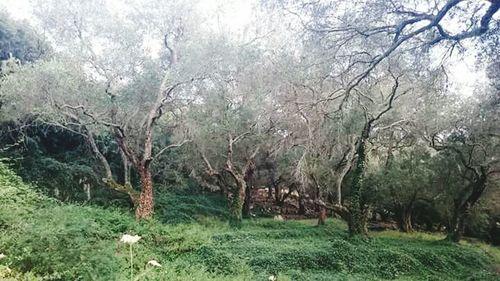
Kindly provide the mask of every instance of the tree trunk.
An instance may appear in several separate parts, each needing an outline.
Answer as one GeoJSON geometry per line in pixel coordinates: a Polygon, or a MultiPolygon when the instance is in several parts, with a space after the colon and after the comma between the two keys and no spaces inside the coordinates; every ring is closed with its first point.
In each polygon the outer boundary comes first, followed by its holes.
{"type": "Polygon", "coordinates": [[[216,185],[219,186],[221,195],[224,195],[222,196],[227,198],[227,197],[229,194],[228,184],[225,178],[222,174],[223,173],[214,170],[208,173],[215,178],[216,185]]]}
{"type": "Polygon", "coordinates": [[[325,225],[327,217],[327,209],[323,206],[319,206],[319,212],[318,221],[318,225],[325,225]]]}
{"type": "Polygon", "coordinates": [[[150,169],[142,166],[139,170],[141,181],[141,191],[135,213],[137,219],[142,219],[149,218],[153,215],[154,209],[154,203],[153,186],[152,177],[150,169]]]}
{"type": "Polygon", "coordinates": [[[276,188],[276,205],[278,206],[279,210],[279,214],[283,215],[284,214],[286,213],[284,209],[285,199],[287,199],[283,196],[281,196],[280,189],[278,188],[276,188]]]}
{"type": "Polygon", "coordinates": [[[452,225],[451,225],[447,235],[446,240],[448,240],[454,242],[459,242],[462,238],[464,231],[465,225],[464,223],[466,216],[467,209],[463,209],[461,210],[456,210],[454,215],[453,218],[452,225]]]}
{"type": "Polygon", "coordinates": [[[251,205],[252,201],[251,194],[251,190],[250,185],[247,184],[245,189],[245,193],[243,209],[242,212],[244,213],[242,214],[244,218],[249,218],[250,216],[251,205]]]}
{"type": "Polygon", "coordinates": [[[367,229],[366,222],[367,224],[366,212],[362,198],[363,175],[365,170],[366,160],[366,156],[365,152],[366,141],[368,138],[371,124],[368,122],[364,128],[356,150],[357,159],[355,168],[353,172],[352,193],[349,209],[350,214],[348,223],[349,229],[349,233],[352,235],[367,235],[367,229]]]}
{"type": "Polygon", "coordinates": [[[275,191],[274,195],[275,197],[275,201],[276,205],[281,206],[279,207],[283,207],[281,205],[281,200],[282,198],[281,193],[281,189],[279,185],[275,185],[274,187],[275,191]]]}
{"type": "Polygon", "coordinates": [[[298,201],[299,207],[298,214],[301,215],[305,215],[306,213],[306,212],[303,195],[302,192],[299,192],[299,196],[298,201]]]}
{"type": "Polygon", "coordinates": [[[351,140],[351,145],[347,154],[346,155],[345,159],[346,163],[337,177],[336,181],[336,185],[337,205],[341,206],[342,204],[342,185],[346,176],[351,169],[352,165],[352,161],[354,157],[356,151],[355,146],[355,142],[351,140]]]}
{"type": "Polygon", "coordinates": [[[364,210],[360,208],[355,209],[351,208],[349,212],[349,218],[348,225],[349,233],[352,235],[360,235],[367,236],[368,232],[367,227],[367,210],[364,210]]]}
{"type": "Polygon", "coordinates": [[[230,205],[230,214],[229,223],[231,227],[240,228],[242,225],[242,211],[245,198],[246,188],[246,183],[243,179],[236,180],[237,186],[235,191],[232,195],[232,199],[230,205]]]}
{"type": "Polygon", "coordinates": [[[472,191],[462,203],[458,203],[459,201],[455,204],[455,209],[452,222],[450,227],[448,230],[448,234],[446,240],[454,242],[459,242],[463,235],[465,227],[465,220],[470,210],[479,199],[483,193],[486,188],[487,172],[483,167],[480,172],[476,174],[476,178],[472,184],[472,191]]]}
{"type": "MultiPolygon", "coordinates": [[[[102,153],[99,150],[95,142],[95,139],[93,133],[87,129],[87,140],[93,151],[101,163],[105,173],[105,176],[102,180],[112,189],[116,191],[121,192],[128,194],[135,209],[138,205],[139,197],[138,192],[134,190],[127,175],[124,177],[125,184],[122,185],[115,181],[113,178],[112,172],[109,163],[102,153]]],[[[125,157],[124,151],[122,150],[122,146],[120,146],[120,153],[124,162],[122,163],[128,163],[125,157]]],[[[131,164],[126,164],[129,166],[131,164]]]]}
{"type": "Polygon", "coordinates": [[[268,188],[268,197],[271,201],[273,198],[273,189],[275,189],[276,190],[278,186],[278,183],[276,179],[275,178],[275,172],[276,168],[274,162],[273,163],[270,159],[268,162],[269,170],[269,176],[268,181],[269,179],[268,188]]]}
{"type": "Polygon", "coordinates": [[[124,185],[131,185],[130,174],[130,167],[131,165],[122,149],[119,149],[120,154],[122,159],[123,171],[123,181],[124,185]]]}
{"type": "Polygon", "coordinates": [[[398,226],[401,231],[406,233],[414,231],[413,230],[412,219],[415,202],[417,198],[418,191],[414,191],[407,204],[397,204],[399,205],[398,216],[398,226]]]}
{"type": "Polygon", "coordinates": [[[91,199],[91,195],[90,191],[91,187],[90,183],[84,183],[83,186],[84,191],[86,195],[86,201],[90,201],[91,199]]]}
{"type": "Polygon", "coordinates": [[[398,222],[398,226],[400,230],[400,231],[408,233],[413,231],[412,218],[412,210],[402,210],[399,215],[398,222]]]}
{"type": "Polygon", "coordinates": [[[408,211],[404,217],[403,231],[406,232],[413,232],[414,228],[413,230],[412,217],[412,213],[408,211]]]}
{"type": "Polygon", "coordinates": [[[366,166],[366,143],[369,138],[373,123],[379,119],[392,108],[392,104],[395,98],[399,84],[398,78],[395,78],[395,83],[392,88],[387,107],[376,116],[367,120],[364,126],[357,144],[355,155],[358,157],[356,163],[353,173],[352,194],[349,209],[349,231],[351,235],[367,235],[367,222],[368,210],[365,206],[365,203],[362,197],[363,193],[362,191],[364,174],[366,166]]]}

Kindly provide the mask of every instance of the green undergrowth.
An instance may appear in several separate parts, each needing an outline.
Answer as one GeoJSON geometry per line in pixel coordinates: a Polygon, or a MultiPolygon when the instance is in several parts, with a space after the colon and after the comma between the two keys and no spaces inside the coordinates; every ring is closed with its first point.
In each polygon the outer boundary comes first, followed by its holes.
{"type": "Polygon", "coordinates": [[[156,207],[155,218],[164,223],[172,224],[194,222],[201,222],[210,217],[214,218],[225,219],[227,218],[226,200],[219,194],[188,192],[176,193],[167,192],[163,193],[158,192],[155,197],[156,207]]]}
{"type": "Polygon", "coordinates": [[[186,195],[169,199],[168,209],[159,212],[154,220],[137,222],[131,213],[118,209],[60,203],[35,192],[31,186],[24,183],[6,167],[0,164],[0,253],[7,255],[0,262],[0,280],[129,280],[129,247],[118,241],[124,233],[141,235],[142,239],[134,247],[134,277],[138,280],[269,280],[270,275],[277,276],[278,280],[498,280],[499,276],[494,273],[499,251],[491,246],[469,242],[460,244],[444,243],[440,236],[429,234],[400,234],[396,232],[385,232],[374,234],[368,239],[347,236],[344,223],[332,219],[323,227],[316,227],[313,221],[292,221],[278,222],[271,219],[257,219],[245,221],[241,230],[231,230],[223,220],[211,218],[213,214],[222,215],[220,208],[211,206],[221,202],[190,198],[186,195]],[[168,211],[174,214],[185,214],[184,218],[177,221],[165,215],[168,211]],[[153,259],[161,263],[163,267],[153,268],[145,264],[153,259]],[[196,207],[202,214],[196,214],[196,207]],[[188,217],[188,222],[181,222],[188,217]]]}
{"type": "Polygon", "coordinates": [[[242,231],[220,233],[213,236],[210,244],[206,244],[197,251],[197,255],[209,267],[221,273],[230,274],[234,268],[232,264],[219,261],[224,260],[237,260],[249,266],[255,272],[266,272],[270,274],[285,275],[294,280],[475,280],[498,280],[494,273],[494,258],[491,254],[498,250],[490,246],[486,250],[475,245],[458,245],[443,241],[439,236],[415,234],[395,238],[391,232],[378,233],[367,240],[348,236],[342,223],[335,221],[321,227],[314,226],[306,222],[288,222],[278,223],[271,220],[259,220],[245,224],[242,231]]]}

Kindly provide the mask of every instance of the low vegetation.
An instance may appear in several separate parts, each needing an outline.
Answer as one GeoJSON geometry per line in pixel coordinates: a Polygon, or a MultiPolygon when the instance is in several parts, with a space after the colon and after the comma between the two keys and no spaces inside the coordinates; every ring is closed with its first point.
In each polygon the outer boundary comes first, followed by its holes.
{"type": "MultiPolygon", "coordinates": [[[[130,271],[128,246],[119,241],[123,234],[136,234],[142,237],[134,246],[134,277],[138,280],[267,280],[271,275],[281,280],[497,280],[495,265],[500,265],[498,248],[478,243],[467,243],[457,244],[444,241],[440,235],[423,233],[403,234],[388,231],[372,234],[368,240],[348,236],[345,224],[337,220],[332,220],[322,227],[309,220],[279,222],[272,219],[246,219],[241,230],[234,230],[213,214],[220,214],[220,210],[211,214],[202,211],[199,215],[185,214],[192,221],[173,224],[161,224],[161,218],[138,222],[128,210],[71,204],[64,204],[37,193],[4,165],[0,165],[0,250],[6,257],[0,260],[0,277],[4,280],[128,280],[130,271]],[[158,261],[162,267],[155,267],[146,264],[152,260],[158,261]]],[[[172,195],[175,204],[168,205],[172,212],[185,213],[184,204],[195,204],[184,196],[172,195]]],[[[207,201],[203,204],[218,206],[217,200],[207,201]]]]}

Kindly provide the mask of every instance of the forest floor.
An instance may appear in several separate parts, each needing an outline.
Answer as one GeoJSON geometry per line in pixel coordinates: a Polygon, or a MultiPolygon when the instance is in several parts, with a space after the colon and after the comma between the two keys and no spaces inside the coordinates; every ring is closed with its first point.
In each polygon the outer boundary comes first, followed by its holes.
{"type": "MultiPolygon", "coordinates": [[[[332,219],[324,226],[316,226],[314,220],[293,220],[281,222],[262,218],[246,220],[240,230],[230,229],[223,220],[204,215],[197,216],[196,222],[166,223],[159,219],[137,222],[128,210],[61,203],[34,192],[32,187],[24,183],[8,169],[0,165],[0,255],[0,280],[224,280],[272,280],[272,275],[279,280],[499,280],[500,248],[477,242],[448,243],[439,234],[417,233],[407,234],[391,231],[371,233],[369,238],[348,237],[344,223],[332,219]],[[131,273],[129,245],[119,242],[123,234],[140,235],[141,239],[132,248],[133,264],[131,273]],[[157,267],[146,264],[151,260],[155,260],[163,266],[157,267]]],[[[183,204],[173,200],[169,206],[173,212],[180,213],[179,208],[196,210],[194,201],[183,204]]],[[[182,201],[188,198],[178,197],[182,201]]]]}

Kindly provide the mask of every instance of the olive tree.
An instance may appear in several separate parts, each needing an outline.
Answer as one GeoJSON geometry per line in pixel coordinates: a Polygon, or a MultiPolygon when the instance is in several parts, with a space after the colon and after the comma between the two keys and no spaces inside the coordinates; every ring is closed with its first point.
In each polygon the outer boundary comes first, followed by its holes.
{"type": "MultiPolygon", "coordinates": [[[[51,116],[44,115],[48,122],[54,122],[66,128],[85,128],[84,133],[98,160],[102,163],[105,181],[114,189],[128,193],[134,203],[137,219],[146,218],[152,215],[154,206],[151,162],[167,149],[180,146],[188,141],[180,135],[179,142],[153,152],[153,143],[157,127],[175,128],[186,102],[192,100],[191,94],[198,83],[208,76],[208,65],[217,62],[218,56],[210,47],[215,37],[194,25],[195,12],[190,4],[182,1],[165,3],[154,1],[131,3],[131,9],[123,9],[118,12],[109,10],[105,1],[81,1],[43,1],[37,10],[37,15],[41,25],[55,42],[58,50],[57,56],[61,57],[55,65],[63,72],[70,68],[71,76],[66,77],[54,69],[49,69],[54,75],[39,80],[40,84],[30,83],[33,90],[22,92],[27,100],[32,95],[38,95],[39,104],[33,104],[34,108],[50,108],[51,116]],[[138,193],[126,178],[121,185],[113,177],[106,159],[95,144],[94,135],[103,131],[110,132],[119,148],[126,168],[130,163],[140,176],[142,190],[138,193]],[[152,50],[156,45],[159,49],[156,53],[152,50]],[[93,91],[87,91],[85,87],[91,87],[93,91]]],[[[42,78],[44,66],[34,67],[33,71],[40,70],[38,77],[42,78]]],[[[49,61],[46,66],[51,68],[49,61]]]]}

